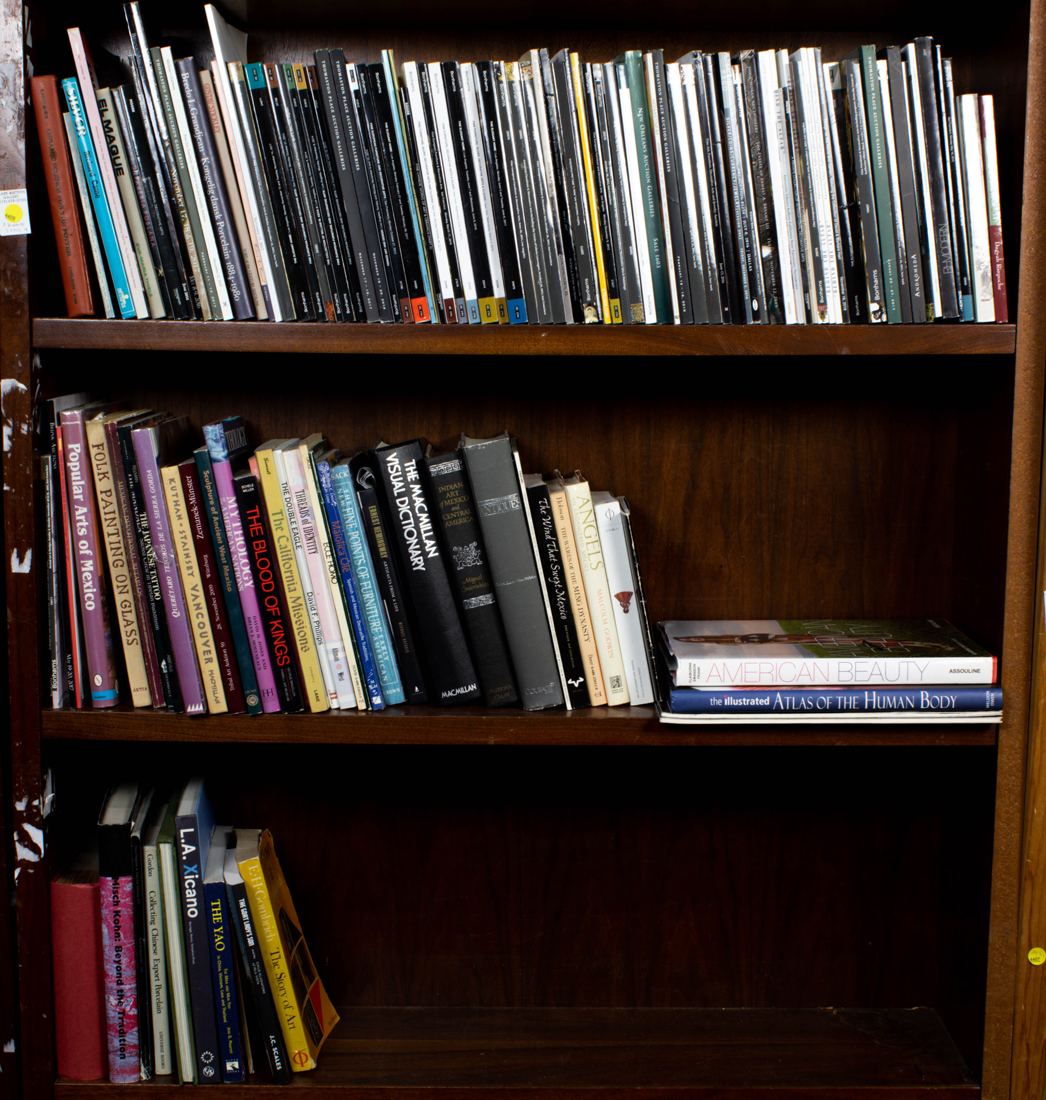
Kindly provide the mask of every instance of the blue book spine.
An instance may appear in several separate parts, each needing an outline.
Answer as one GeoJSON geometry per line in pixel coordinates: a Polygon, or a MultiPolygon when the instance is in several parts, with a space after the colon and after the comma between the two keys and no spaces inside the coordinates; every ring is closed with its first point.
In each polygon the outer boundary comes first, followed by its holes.
{"type": "Polygon", "coordinates": [[[347,544],[338,502],[332,484],[329,462],[316,462],[316,471],[332,537],[334,551],[339,567],[346,596],[353,629],[357,642],[371,704],[375,710],[384,709],[385,704],[357,585],[347,544]]]}
{"type": "Polygon", "coordinates": [[[134,319],[136,314],[111,215],[100,175],[96,154],[86,120],[77,78],[70,77],[62,81],[63,92],[73,120],[79,146],[81,159],[113,286],[122,318],[134,319]]]}
{"type": "Polygon", "coordinates": [[[245,1077],[235,976],[236,943],[234,930],[229,924],[225,883],[223,878],[220,882],[207,882],[204,888],[211,935],[210,939],[213,989],[221,1075],[224,1083],[243,1083],[245,1077]]]}
{"type": "Polygon", "coordinates": [[[337,464],[330,472],[331,484],[342,518],[345,540],[351,560],[384,699],[389,706],[405,702],[405,696],[368,546],[349,467],[337,464]]]}
{"type": "Polygon", "coordinates": [[[944,714],[995,711],[1002,709],[1002,689],[996,686],[938,686],[932,687],[845,689],[834,688],[816,689],[791,688],[770,689],[717,689],[673,688],[667,701],[671,714],[830,714],[875,713],[879,714],[924,713],[944,714]]]}

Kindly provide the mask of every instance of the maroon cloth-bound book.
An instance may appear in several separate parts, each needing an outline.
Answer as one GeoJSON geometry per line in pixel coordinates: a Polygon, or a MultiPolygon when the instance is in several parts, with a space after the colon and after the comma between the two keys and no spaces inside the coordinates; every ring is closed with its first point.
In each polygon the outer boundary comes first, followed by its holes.
{"type": "Polygon", "coordinates": [[[57,1070],[59,1077],[77,1080],[95,1080],[107,1076],[107,1047],[103,984],[101,915],[97,851],[84,853],[72,866],[55,877],[50,886],[57,1070]]]}
{"type": "Polygon", "coordinates": [[[65,132],[55,75],[33,76],[30,80],[31,95],[45,170],[46,183],[57,245],[68,314],[70,318],[94,315],[94,308],[83,238],[81,230],[72,165],[65,132]]]}

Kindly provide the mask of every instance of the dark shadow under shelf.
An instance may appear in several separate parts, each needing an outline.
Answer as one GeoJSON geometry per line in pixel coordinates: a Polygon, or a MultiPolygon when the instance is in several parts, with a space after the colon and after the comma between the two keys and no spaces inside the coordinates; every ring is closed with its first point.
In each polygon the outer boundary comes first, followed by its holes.
{"type": "Polygon", "coordinates": [[[191,718],[161,710],[135,709],[122,705],[108,710],[42,710],[42,736],[47,739],[106,741],[370,744],[453,744],[598,746],[689,745],[750,746],[995,745],[999,725],[989,723],[968,725],[901,723],[849,726],[826,721],[783,726],[736,724],[670,725],[659,723],[653,708],[646,706],[524,712],[516,709],[393,707],[379,713],[344,712],[267,716],[215,715],[191,718]]]}
{"type": "MultiPolygon", "coordinates": [[[[573,1100],[633,1098],[639,1089],[650,1100],[700,1094],[720,1100],[753,1100],[770,1092],[832,1100],[933,1097],[939,1100],[978,1097],[980,1090],[934,1009],[587,1009],[345,1008],[312,1073],[295,1075],[290,1086],[335,1092],[346,1100],[371,1100],[392,1095],[399,1100],[443,1100],[490,1091],[500,1100],[516,1100],[568,1090],[573,1100]]],[[[58,1081],[53,1100],[126,1098],[128,1086],[58,1081]]],[[[286,1096],[262,1074],[253,1085],[224,1087],[220,1095],[286,1096]]],[[[144,1087],[150,1096],[186,1100],[186,1089],[153,1083],[144,1087]]]]}
{"type": "Polygon", "coordinates": [[[587,355],[886,355],[1014,354],[1017,332],[1013,324],[746,326],[500,326],[333,324],[241,322],[111,321],[91,319],[36,318],[32,326],[32,344],[40,348],[329,353],[587,355]]]}

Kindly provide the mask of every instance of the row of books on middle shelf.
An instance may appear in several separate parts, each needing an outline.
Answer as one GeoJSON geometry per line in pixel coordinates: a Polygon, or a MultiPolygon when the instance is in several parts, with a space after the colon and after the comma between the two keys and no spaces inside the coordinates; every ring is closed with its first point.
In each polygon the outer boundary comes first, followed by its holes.
{"type": "Polygon", "coordinates": [[[338,1019],[315,968],[269,831],[217,825],[203,778],[195,777],[166,793],[133,781],[118,783],[107,792],[98,817],[97,838],[50,884],[58,1075],[83,1081],[107,1077],[114,1083],[172,1077],[186,1084],[238,1083],[267,1064],[276,1083],[287,1083],[291,1073],[314,1069],[320,1049],[338,1019]]]}
{"type": "Polygon", "coordinates": [[[662,723],[733,722],[787,724],[947,723],[952,724],[999,723],[1003,717],[997,658],[945,620],[867,620],[822,618],[802,620],[668,621],[657,624],[658,668],[664,687],[659,711],[662,723]]]}
{"type": "Polygon", "coordinates": [[[203,426],[204,445],[196,446],[186,418],[95,403],[78,393],[45,403],[42,467],[48,540],[48,620],[52,706],[113,706],[125,681],[134,706],[166,706],[190,714],[381,708],[400,703],[519,705],[526,709],[653,702],[652,648],[626,500],[591,490],[584,477],[525,475],[509,433],[488,440],[462,437],[460,449],[437,455],[416,440],[343,457],[321,437],[270,440],[251,452],[242,418],[232,417],[203,426]]]}
{"type": "Polygon", "coordinates": [[[63,127],[55,76],[34,76],[32,90],[71,317],[95,313],[72,181],[82,168],[81,209],[105,316],[442,323],[810,323],[1008,320],[992,95],[955,94],[952,63],[928,36],[882,50],[868,44],[829,64],[816,48],[687,54],[666,64],[662,50],[624,52],[611,63],[584,63],[576,52],[531,49],[516,62],[405,62],[399,75],[389,50],[374,64],[348,62],[339,48],[315,50],[314,63],[247,63],[247,37],[206,4],[214,56],[209,66],[152,44],[136,2],[126,4],[131,78],[101,88],[80,28],[68,29],[77,73],[61,82],[71,115],[63,127]]]}

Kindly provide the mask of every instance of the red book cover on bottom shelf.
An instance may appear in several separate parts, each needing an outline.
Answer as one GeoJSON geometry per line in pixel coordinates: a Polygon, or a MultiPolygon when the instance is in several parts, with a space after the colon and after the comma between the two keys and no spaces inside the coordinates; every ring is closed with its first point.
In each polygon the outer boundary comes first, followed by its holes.
{"type": "Polygon", "coordinates": [[[95,1080],[107,1076],[107,1051],[103,983],[101,915],[97,850],[85,852],[71,865],[52,880],[50,887],[57,1070],[60,1077],[75,1080],[95,1080]]]}

